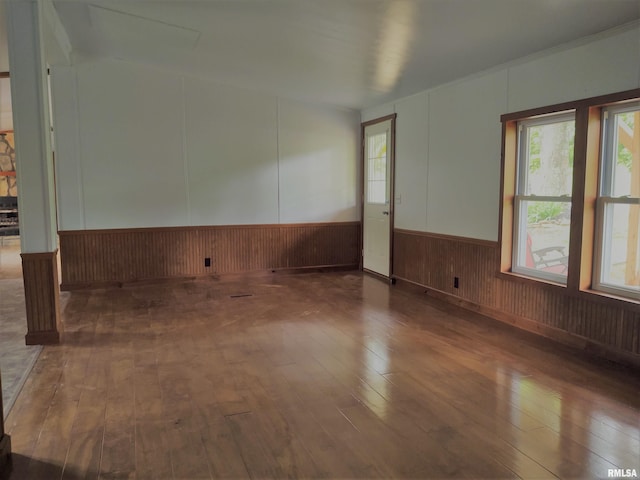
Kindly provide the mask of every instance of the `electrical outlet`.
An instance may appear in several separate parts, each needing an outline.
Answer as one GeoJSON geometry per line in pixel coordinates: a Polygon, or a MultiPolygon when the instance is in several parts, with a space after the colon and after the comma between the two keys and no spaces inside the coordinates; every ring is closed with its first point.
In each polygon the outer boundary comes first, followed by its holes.
{"type": "Polygon", "coordinates": [[[459,277],[454,277],[454,288],[459,288],[459,277]]]}
{"type": "Polygon", "coordinates": [[[205,267],[210,267],[211,265],[211,258],[207,257],[204,260],[205,267]]]}

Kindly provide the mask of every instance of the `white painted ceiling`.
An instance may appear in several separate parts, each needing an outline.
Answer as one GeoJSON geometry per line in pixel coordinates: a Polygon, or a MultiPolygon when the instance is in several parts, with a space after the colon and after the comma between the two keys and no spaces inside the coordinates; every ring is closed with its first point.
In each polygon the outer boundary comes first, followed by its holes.
{"type": "Polygon", "coordinates": [[[54,4],[72,43],[75,63],[102,56],[146,63],[252,89],[267,91],[278,95],[358,109],[410,94],[546,49],[637,20],[640,16],[640,0],[54,0],[54,4]]]}

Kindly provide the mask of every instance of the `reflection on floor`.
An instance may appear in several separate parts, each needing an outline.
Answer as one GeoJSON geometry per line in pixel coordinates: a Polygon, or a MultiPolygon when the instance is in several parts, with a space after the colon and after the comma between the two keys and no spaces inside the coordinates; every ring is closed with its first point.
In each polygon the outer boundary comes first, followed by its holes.
{"type": "Polygon", "coordinates": [[[611,468],[640,469],[640,398],[637,372],[591,358],[470,312],[456,308],[356,272],[209,279],[71,292],[64,311],[65,341],[61,346],[45,347],[6,422],[16,460],[12,478],[128,478],[145,479],[246,478],[606,478],[611,468]]]}
{"type": "Polygon", "coordinates": [[[42,348],[38,346],[25,346],[25,337],[27,326],[25,313],[24,294],[21,265],[19,237],[0,237],[0,370],[2,377],[2,394],[5,418],[11,408],[42,348]]]}

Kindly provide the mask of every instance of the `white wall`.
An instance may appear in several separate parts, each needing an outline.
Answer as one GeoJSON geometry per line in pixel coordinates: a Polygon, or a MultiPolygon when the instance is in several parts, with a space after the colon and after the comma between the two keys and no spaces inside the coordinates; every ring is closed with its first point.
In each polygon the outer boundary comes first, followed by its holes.
{"type": "MultiPolygon", "coordinates": [[[[184,91],[185,103],[185,139],[187,183],[190,207],[190,225],[278,223],[278,169],[277,118],[276,99],[259,93],[241,91],[233,88],[214,85],[198,79],[185,79],[184,91]]],[[[178,222],[184,222],[183,216],[175,216],[178,222]]]]}
{"type": "MultiPolygon", "coordinates": [[[[180,218],[186,218],[187,209],[182,157],[181,82],[179,78],[160,74],[150,78],[147,72],[132,65],[123,64],[114,69],[99,64],[84,69],[78,78],[78,101],[80,125],[80,159],[82,163],[84,222],[87,229],[133,226],[180,225],[180,218]]],[[[63,190],[69,188],[66,178],[57,178],[58,187],[63,190]]],[[[65,164],[65,151],[57,151],[56,162],[65,164]]],[[[65,227],[65,211],[61,208],[61,225],[65,227]]]]}
{"type": "Polygon", "coordinates": [[[70,67],[52,68],[53,111],[57,143],[56,156],[59,230],[200,225],[261,224],[298,222],[353,221],[359,219],[357,168],[359,160],[358,142],[360,117],[357,112],[302,104],[262,93],[238,89],[130,63],[104,60],[70,67]]]}
{"type": "Polygon", "coordinates": [[[396,162],[395,175],[395,183],[397,187],[395,193],[395,227],[399,228],[424,231],[427,227],[427,193],[428,171],[427,167],[428,149],[428,96],[425,92],[420,94],[400,100],[395,106],[396,120],[396,159],[403,159],[396,162]]]}
{"type": "Polygon", "coordinates": [[[12,106],[11,99],[10,78],[2,78],[0,81],[0,130],[13,130],[12,106]]]}
{"type": "Polygon", "coordinates": [[[308,104],[282,99],[279,102],[279,137],[280,221],[284,223],[293,223],[309,221],[348,221],[360,218],[359,208],[354,213],[355,192],[354,188],[359,184],[359,119],[356,118],[355,129],[353,114],[337,109],[323,109],[308,104]],[[345,158],[357,160],[345,162],[345,158]]]}
{"type": "Polygon", "coordinates": [[[500,176],[501,126],[498,118],[506,110],[505,92],[508,79],[504,71],[474,79],[471,83],[456,84],[436,90],[429,95],[429,127],[428,137],[429,147],[427,190],[427,226],[430,232],[463,236],[471,236],[482,239],[497,240],[500,176]]]}
{"type": "Polygon", "coordinates": [[[635,28],[622,31],[614,35],[608,36],[568,49],[564,49],[511,66],[508,70],[509,77],[508,98],[508,111],[513,112],[578,99],[591,97],[640,87],[640,25],[635,28]]]}
{"type": "Polygon", "coordinates": [[[361,114],[362,122],[397,112],[395,227],[400,228],[496,241],[498,236],[501,132],[500,115],[507,113],[636,88],[640,88],[640,26],[636,24],[537,55],[403,99],[366,109],[361,114]]]}

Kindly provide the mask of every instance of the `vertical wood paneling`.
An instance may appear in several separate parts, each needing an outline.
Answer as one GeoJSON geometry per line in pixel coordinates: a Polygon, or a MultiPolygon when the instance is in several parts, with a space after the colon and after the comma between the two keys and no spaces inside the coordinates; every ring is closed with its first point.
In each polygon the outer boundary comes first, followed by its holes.
{"type": "Polygon", "coordinates": [[[21,253],[22,260],[26,311],[28,330],[26,337],[26,344],[47,344],[58,343],[60,339],[59,333],[61,332],[57,258],[57,252],[49,252],[45,253],[21,253]]]}
{"type": "Polygon", "coordinates": [[[434,237],[414,232],[396,230],[394,238],[394,275],[448,293],[457,295],[475,303],[493,306],[495,294],[495,271],[497,259],[496,248],[467,241],[452,242],[449,238],[434,237]],[[460,281],[459,289],[455,289],[453,285],[454,277],[458,277],[460,281]]]}
{"type": "Polygon", "coordinates": [[[640,354],[640,313],[635,312],[625,312],[623,319],[623,328],[620,337],[620,348],[624,350],[630,351],[636,354],[640,354]]]}
{"type": "Polygon", "coordinates": [[[296,268],[331,266],[357,265],[359,261],[358,253],[360,232],[360,223],[351,223],[202,227],[69,232],[60,232],[60,240],[63,288],[105,283],[126,282],[138,280],[296,268]],[[204,267],[205,257],[211,258],[211,267],[204,267]]]}
{"type": "Polygon", "coordinates": [[[395,230],[394,235],[394,274],[398,277],[457,297],[472,304],[505,314],[510,317],[525,319],[545,327],[550,327],[604,346],[612,350],[627,354],[640,354],[640,313],[625,308],[588,300],[583,297],[571,297],[560,289],[553,289],[543,285],[503,280],[496,275],[499,263],[498,245],[486,242],[401,230],[395,230]],[[453,276],[460,278],[460,289],[453,288],[453,276]]]}

